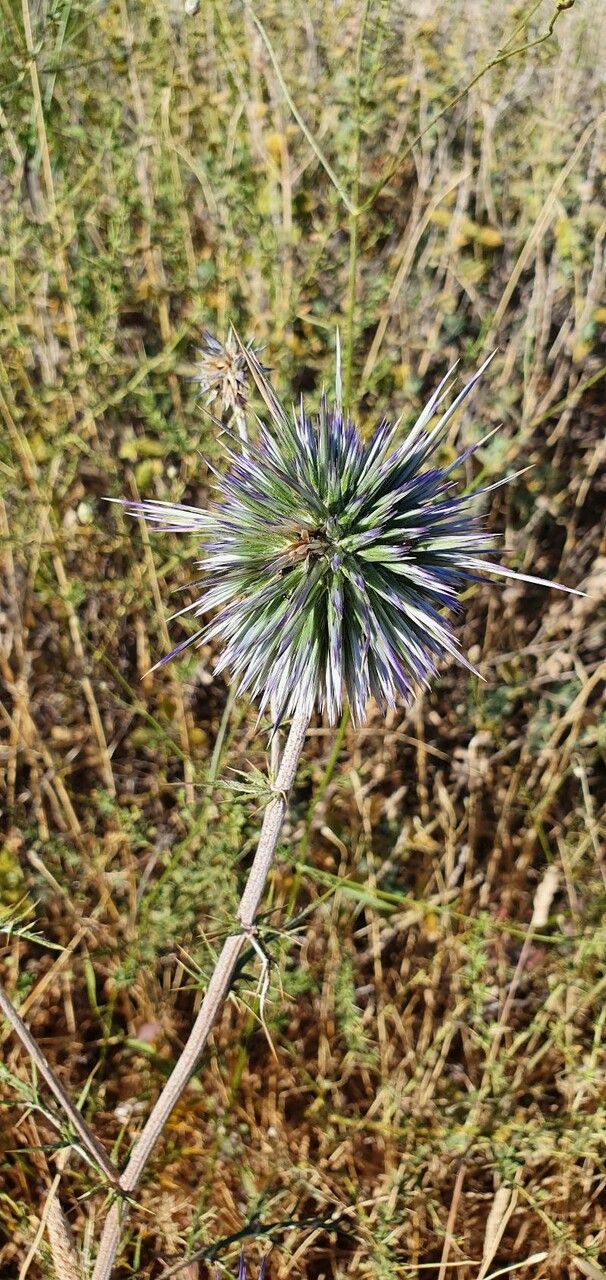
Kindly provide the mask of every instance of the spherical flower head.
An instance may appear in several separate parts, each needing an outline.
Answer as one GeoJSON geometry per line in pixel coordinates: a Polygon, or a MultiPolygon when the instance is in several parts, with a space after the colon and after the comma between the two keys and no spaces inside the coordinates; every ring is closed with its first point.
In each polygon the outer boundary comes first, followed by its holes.
{"type": "MultiPolygon", "coordinates": [[[[228,418],[247,409],[249,401],[248,388],[250,378],[245,349],[241,349],[235,333],[231,330],[224,345],[206,329],[202,331],[202,345],[197,352],[199,357],[195,377],[206,405],[210,408],[217,405],[228,418]]],[[[257,355],[254,347],[249,343],[249,351],[257,355]]]]}
{"type": "Polygon", "coordinates": [[[446,654],[473,670],[460,649],[452,624],[462,590],[484,572],[552,585],[485,560],[497,537],[487,532],[476,507],[479,494],[456,494],[453,471],[477,445],[446,467],[429,465],[454,412],[470,391],[485,365],[443,412],[450,374],[441,384],[402,443],[395,443],[401,426],[382,423],[367,443],[343,411],[338,377],[334,404],[323,395],[318,414],[288,413],[279,402],[253,352],[240,347],[265,401],[271,426],[261,425],[255,445],[227,445],[229,467],[218,479],[219,499],[206,511],[158,503],[128,504],[130,511],[170,528],[194,530],[202,534],[205,592],[183,610],[199,616],[216,610],[210,623],[178,647],[212,641],[221,649],[215,671],[230,670],[241,692],[247,691],[264,709],[271,705],[275,724],[302,708],[310,715],[316,707],[334,724],[347,698],[355,724],[363,722],[370,695],[384,708],[408,702],[431,681],[446,654]]]}

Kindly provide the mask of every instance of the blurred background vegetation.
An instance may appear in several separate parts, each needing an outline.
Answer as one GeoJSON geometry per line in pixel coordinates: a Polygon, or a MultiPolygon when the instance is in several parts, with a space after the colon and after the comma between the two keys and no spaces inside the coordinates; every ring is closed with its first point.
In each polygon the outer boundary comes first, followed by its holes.
{"type": "MultiPolygon", "coordinates": [[[[263,939],[274,962],[265,1028],[258,1019],[258,961],[251,955],[200,1070],[173,1116],[131,1216],[117,1275],[159,1276],[171,1263],[210,1248],[232,1263],[243,1237],[252,1261],[272,1242],[270,1277],[486,1277],[496,1272],[549,1278],[606,1276],[604,1031],[606,990],[604,822],[604,394],[606,311],[604,25],[601,0],[562,6],[437,0],[261,0],[253,9],[237,0],[97,0],[0,0],[0,336],[1,742],[4,835],[0,849],[0,960],[5,984],[67,1088],[117,1160],[123,1160],[187,1033],[219,941],[228,928],[260,818],[253,798],[220,784],[265,757],[253,710],[232,700],[207,646],[148,676],[150,665],[187,634],[185,620],[167,626],[171,592],[192,580],[192,540],[149,536],[103,502],[104,496],[139,495],[205,504],[222,441],[195,397],[196,342],[204,325],[224,338],[230,321],[259,344],[281,394],[315,401],[333,375],[336,326],[341,328],[351,406],[364,427],[403,413],[403,431],[454,359],[466,374],[496,345],[499,353],[443,452],[504,426],[466,467],[470,484],[534,465],[492,499],[490,521],[505,531],[512,566],[583,588],[588,598],[485,583],[469,592],[460,634],[485,683],[451,666],[415,706],[339,736],[314,723],[269,899],[263,939]]],[[[3,1277],[57,1276],[40,1220],[60,1155],[62,1199],[86,1266],[104,1211],[104,1196],[11,1034],[3,1031],[0,1250],[3,1277]]]]}

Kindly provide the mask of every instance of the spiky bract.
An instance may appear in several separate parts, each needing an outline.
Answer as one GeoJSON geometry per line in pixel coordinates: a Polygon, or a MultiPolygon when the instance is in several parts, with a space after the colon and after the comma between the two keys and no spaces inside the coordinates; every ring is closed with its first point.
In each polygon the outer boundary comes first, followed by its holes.
{"type": "MultiPolygon", "coordinates": [[[[247,1280],[247,1272],[246,1263],[243,1250],[240,1252],[239,1264],[237,1280],[247,1280]]],[[[264,1280],[266,1269],[267,1258],[263,1258],[260,1265],[258,1273],[258,1280],[264,1280]]],[[[221,1273],[218,1268],[215,1273],[215,1280],[222,1280],[221,1273]]]]}
{"type": "Polygon", "coordinates": [[[218,611],[208,625],[183,643],[215,641],[221,650],[215,671],[227,668],[264,709],[271,703],[276,723],[299,708],[323,710],[332,724],[340,717],[345,692],[355,723],[362,722],[370,694],[383,706],[409,700],[430,682],[446,653],[468,667],[447,614],[456,612],[461,589],[484,572],[542,582],[484,560],[496,541],[472,507],[479,494],[454,495],[452,473],[462,458],[443,468],[428,465],[456,408],[471,389],[482,369],[429,429],[448,392],[445,378],[402,443],[395,445],[400,425],[381,424],[367,444],[341,409],[339,392],[331,408],[323,395],[318,415],[286,414],[253,354],[245,353],[271,417],[271,429],[261,425],[257,442],[241,449],[228,444],[228,472],[218,478],[219,500],[207,512],[159,503],[129,504],[131,512],[168,527],[200,531],[205,554],[200,564],[207,586],[202,595],[184,609],[197,615],[218,611]]]}

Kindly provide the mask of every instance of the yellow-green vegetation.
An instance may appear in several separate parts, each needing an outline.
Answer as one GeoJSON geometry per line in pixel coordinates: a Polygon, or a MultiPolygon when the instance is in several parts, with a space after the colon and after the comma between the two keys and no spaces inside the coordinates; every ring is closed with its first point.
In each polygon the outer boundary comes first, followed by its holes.
{"type": "MultiPolygon", "coordinates": [[[[348,397],[363,425],[403,412],[403,430],[453,360],[468,374],[494,346],[499,352],[443,453],[504,425],[467,467],[474,484],[534,465],[493,497],[493,527],[505,527],[511,566],[583,589],[586,598],[485,583],[469,592],[460,633],[484,683],[451,665],[414,708],[336,735],[314,720],[258,937],[271,959],[269,996],[260,1008],[259,957],[251,947],[202,1065],[173,1116],[131,1213],[115,1276],[157,1277],[193,1255],[233,1263],[243,1239],[252,1262],[273,1243],[268,1275],[277,1277],[599,1278],[606,1276],[604,1031],[606,866],[603,851],[605,541],[602,533],[606,236],[605,28],[601,0],[530,4],[397,0],[202,0],[197,10],[177,0],[0,0],[0,307],[1,769],[5,826],[0,855],[0,965],[5,986],[64,1085],[117,1163],[121,1163],[181,1048],[219,945],[230,927],[262,810],[266,739],[247,704],[235,703],[206,646],[147,676],[150,666],[187,634],[187,619],[166,626],[170,591],[192,580],[193,541],[150,535],[103,502],[104,495],[206,502],[221,435],[196,400],[195,357],[202,326],[224,338],[230,321],[256,342],[282,396],[316,398],[332,378],[336,326],[340,326],[348,397]]],[[[1,1030],[0,1273],[17,1278],[87,1276],[108,1198],[12,1032],[1,1030]],[[60,1201],[77,1243],[70,1255],[48,1195],[60,1170],[60,1201]]],[[[206,1275],[205,1260],[178,1275],[206,1275]]]]}

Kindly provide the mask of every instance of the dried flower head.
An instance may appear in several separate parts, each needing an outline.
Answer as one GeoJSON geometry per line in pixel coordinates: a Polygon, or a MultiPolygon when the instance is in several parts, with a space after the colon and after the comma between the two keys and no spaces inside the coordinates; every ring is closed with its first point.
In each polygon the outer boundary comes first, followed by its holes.
{"type": "Polygon", "coordinates": [[[487,365],[482,367],[445,410],[452,372],[443,380],[403,442],[395,445],[400,426],[382,423],[367,444],[342,410],[339,372],[334,405],[323,394],[318,415],[285,412],[252,351],[241,348],[270,414],[271,428],[261,425],[258,441],[241,451],[235,443],[227,446],[229,470],[218,478],[219,500],[207,511],[156,502],[127,503],[128,510],[168,529],[200,532],[205,555],[200,563],[207,585],[202,595],[179,612],[199,615],[218,610],[211,622],[177,647],[214,640],[222,647],[215,671],[231,669],[242,692],[246,690],[265,708],[271,703],[276,724],[299,708],[322,710],[333,724],[341,713],[345,692],[356,724],[363,721],[370,694],[383,706],[410,701],[421,687],[427,687],[445,654],[474,671],[461,651],[449,615],[458,612],[460,591],[486,573],[544,585],[554,585],[491,562],[497,535],[489,533],[475,508],[478,498],[512,477],[470,494],[454,494],[453,471],[477,444],[444,468],[429,465],[453,415],[487,365]]]}
{"type": "MultiPolygon", "coordinates": [[[[195,377],[207,407],[219,407],[228,418],[242,414],[248,406],[248,384],[250,378],[246,355],[246,349],[242,349],[233,330],[231,330],[224,345],[206,329],[202,331],[202,346],[198,351],[199,358],[195,377]]],[[[258,357],[258,352],[250,342],[247,349],[258,357]]]]}

